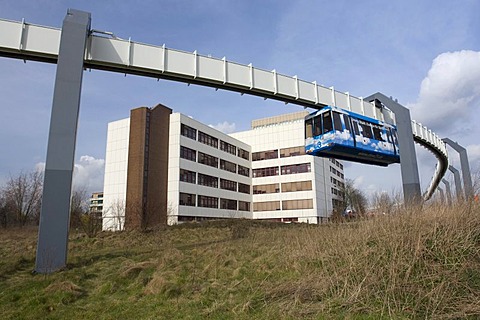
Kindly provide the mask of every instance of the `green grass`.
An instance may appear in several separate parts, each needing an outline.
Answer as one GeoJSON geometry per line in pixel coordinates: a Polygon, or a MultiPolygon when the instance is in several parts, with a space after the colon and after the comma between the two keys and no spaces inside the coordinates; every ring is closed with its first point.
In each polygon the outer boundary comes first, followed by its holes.
{"type": "Polygon", "coordinates": [[[33,229],[0,230],[0,319],[7,319],[224,319],[403,319],[420,318],[451,319],[480,318],[480,210],[467,206],[458,206],[451,209],[437,207],[361,221],[318,226],[273,224],[252,221],[216,222],[171,227],[146,233],[134,232],[102,233],[93,239],[78,233],[71,234],[69,245],[69,259],[66,269],[50,275],[33,274],[37,231],[33,229]]]}

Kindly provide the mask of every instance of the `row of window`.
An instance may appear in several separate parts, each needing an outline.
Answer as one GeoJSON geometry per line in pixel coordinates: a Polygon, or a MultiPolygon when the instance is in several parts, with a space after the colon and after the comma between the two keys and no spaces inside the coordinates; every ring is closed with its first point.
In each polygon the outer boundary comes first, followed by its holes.
{"type": "Polygon", "coordinates": [[[332,201],[333,209],[336,210],[343,209],[344,205],[344,202],[341,200],[336,199],[332,199],[332,201]]]}
{"type": "Polygon", "coordinates": [[[215,168],[219,168],[226,171],[249,177],[250,175],[250,169],[248,168],[223,159],[220,159],[211,155],[185,147],[186,146],[180,146],[180,158],[192,161],[197,162],[197,152],[198,154],[198,163],[210,166],[215,168]]]}
{"type": "Polygon", "coordinates": [[[274,167],[260,168],[252,170],[254,178],[262,177],[275,176],[279,175],[279,171],[283,175],[302,173],[311,172],[311,163],[302,163],[304,164],[285,165],[280,167],[280,171],[278,166],[274,167]]]}
{"type": "MultiPolygon", "coordinates": [[[[274,149],[276,150],[270,150],[252,153],[252,161],[256,161],[272,159],[277,159],[279,156],[279,149],[274,149]]],[[[284,148],[280,150],[280,158],[284,158],[293,156],[304,155],[305,153],[305,148],[304,146],[300,146],[298,147],[284,148]]]]}
{"type": "Polygon", "coordinates": [[[334,168],[331,165],[330,167],[330,172],[333,173],[339,177],[343,179],[344,179],[344,174],[338,170],[334,168]]]}
{"type": "Polygon", "coordinates": [[[203,195],[198,195],[186,193],[179,193],[179,205],[185,206],[202,207],[207,208],[222,209],[244,211],[250,211],[250,202],[240,201],[235,200],[231,199],[220,198],[203,195]]]}
{"type": "Polygon", "coordinates": [[[333,177],[330,177],[331,183],[335,186],[337,186],[341,188],[344,188],[344,183],[338,180],[333,177]]]}
{"type": "MultiPolygon", "coordinates": [[[[312,190],[312,181],[299,181],[295,182],[281,183],[281,192],[288,192],[305,191],[312,190]]],[[[280,183],[273,183],[275,184],[253,185],[253,194],[259,194],[280,193],[280,183]]]]}
{"type": "Polygon", "coordinates": [[[313,209],[313,199],[300,199],[296,200],[273,201],[257,202],[253,202],[253,212],[262,211],[275,211],[281,210],[286,210],[309,209],[313,209]],[[281,207],[279,206],[281,202],[281,207]]]}
{"type": "Polygon", "coordinates": [[[332,187],[331,190],[332,194],[337,195],[343,198],[344,193],[341,191],[337,189],[332,187]]]}
{"type": "Polygon", "coordinates": [[[342,171],[343,169],[343,164],[340,163],[340,162],[333,158],[329,158],[330,162],[331,162],[341,169],[342,171]]]}
{"type": "Polygon", "coordinates": [[[196,184],[197,182],[197,176],[198,178],[198,184],[200,185],[217,188],[219,187],[219,179],[220,181],[220,187],[221,189],[233,191],[243,193],[250,194],[250,185],[236,182],[231,180],[220,178],[200,173],[197,174],[196,172],[183,169],[180,169],[180,181],[196,184]],[[238,184],[238,189],[236,188],[238,184]]]}
{"type": "MultiPolygon", "coordinates": [[[[231,144],[198,130],[198,141],[205,144],[218,149],[220,144],[220,150],[224,151],[242,158],[248,160],[249,160],[249,152],[243,149],[237,147],[231,144]]],[[[181,135],[192,139],[197,141],[197,130],[184,124],[181,124],[181,135]]]]}

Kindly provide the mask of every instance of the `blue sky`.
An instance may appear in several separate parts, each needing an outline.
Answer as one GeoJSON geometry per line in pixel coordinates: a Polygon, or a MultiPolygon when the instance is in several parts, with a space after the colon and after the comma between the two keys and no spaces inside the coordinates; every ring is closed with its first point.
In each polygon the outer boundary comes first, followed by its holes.
{"type": "MultiPolygon", "coordinates": [[[[346,91],[356,96],[367,96],[378,91],[396,98],[411,109],[413,118],[420,121],[442,137],[447,136],[468,148],[472,170],[480,167],[480,131],[478,127],[480,102],[480,2],[472,0],[450,1],[313,1],[218,1],[213,0],[195,1],[31,1],[0,1],[0,18],[25,21],[60,28],[68,7],[91,12],[93,29],[113,32],[119,37],[168,47],[218,57],[269,70],[276,68],[278,72],[346,91]]],[[[77,169],[76,180],[91,191],[102,188],[107,123],[127,117],[131,108],[161,103],[205,123],[236,131],[247,130],[252,119],[301,110],[301,107],[214,89],[111,73],[93,70],[84,75],[76,154],[77,169]]],[[[55,74],[55,65],[0,58],[0,186],[12,174],[31,169],[45,161],[49,121],[55,74]]],[[[346,178],[355,179],[358,186],[367,192],[401,190],[401,181],[398,164],[385,168],[348,164],[345,170],[346,178]]],[[[436,162],[433,156],[420,148],[417,153],[423,189],[428,185],[436,162]]],[[[452,150],[452,161],[456,163],[456,156],[452,150]]]]}

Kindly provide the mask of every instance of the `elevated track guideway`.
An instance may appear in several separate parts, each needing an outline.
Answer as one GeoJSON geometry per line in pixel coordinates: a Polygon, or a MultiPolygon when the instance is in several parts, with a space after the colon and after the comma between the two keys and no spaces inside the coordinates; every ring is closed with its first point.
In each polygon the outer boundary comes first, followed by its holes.
{"type": "Polygon", "coordinates": [[[64,20],[62,30],[15,21],[0,20],[0,56],[58,64],[57,68],[49,136],[35,270],[41,273],[50,273],[65,267],[67,258],[70,202],[76,134],[83,72],[84,68],[97,69],[190,83],[244,93],[318,109],[330,105],[394,125],[396,114],[399,136],[400,158],[405,199],[416,200],[420,195],[418,172],[412,138],[432,152],[439,160],[432,180],[424,196],[425,200],[429,199],[439,184],[448,167],[448,157],[445,143],[432,131],[410,119],[409,110],[379,93],[369,97],[374,103],[311,82],[304,81],[295,76],[291,77],[270,71],[254,68],[252,64],[244,65],[199,54],[170,49],[163,46],[154,46],[117,38],[113,34],[91,30],[90,25],[91,20],[90,13],[69,9],[64,20]]]}
{"type": "MultiPolygon", "coordinates": [[[[161,46],[155,46],[117,38],[113,34],[91,30],[88,36],[84,58],[84,67],[115,72],[183,82],[233,91],[318,109],[331,105],[389,123],[395,123],[395,114],[387,108],[377,108],[375,104],[339,91],[319,85],[315,82],[308,82],[300,79],[296,76],[287,76],[276,72],[276,70],[268,71],[253,67],[252,64],[244,65],[229,61],[225,57],[221,59],[201,55],[196,52],[186,52],[161,46]]],[[[62,29],[29,24],[24,21],[11,21],[0,19],[0,56],[51,63],[57,63],[62,29]]],[[[423,197],[426,201],[431,197],[448,168],[448,156],[445,144],[434,132],[412,120],[413,139],[434,154],[438,161],[432,180],[423,197]]]]}

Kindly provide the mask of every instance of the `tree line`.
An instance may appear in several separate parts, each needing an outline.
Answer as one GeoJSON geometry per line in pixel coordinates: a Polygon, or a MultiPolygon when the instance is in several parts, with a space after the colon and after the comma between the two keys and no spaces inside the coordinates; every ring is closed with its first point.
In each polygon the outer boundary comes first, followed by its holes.
{"type": "MultiPolygon", "coordinates": [[[[23,171],[16,175],[11,175],[7,180],[3,187],[0,186],[0,228],[11,228],[18,227],[35,226],[39,224],[43,187],[43,172],[36,170],[28,172],[23,171]]],[[[101,230],[101,216],[92,214],[90,210],[89,196],[84,188],[78,188],[72,191],[71,207],[70,212],[70,227],[81,230],[91,237],[101,230]]]]}

